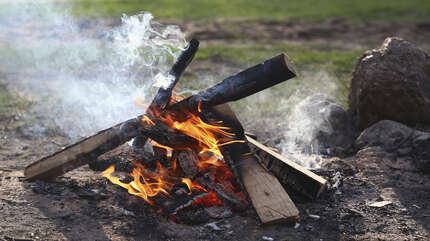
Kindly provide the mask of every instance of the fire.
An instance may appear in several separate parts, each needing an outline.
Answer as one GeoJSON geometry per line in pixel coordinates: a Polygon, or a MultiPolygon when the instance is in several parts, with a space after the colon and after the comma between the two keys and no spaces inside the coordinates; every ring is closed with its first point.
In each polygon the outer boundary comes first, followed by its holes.
{"type": "Polygon", "coordinates": [[[113,183],[127,189],[130,194],[138,196],[142,198],[150,204],[154,205],[153,201],[150,198],[155,196],[161,193],[168,195],[168,190],[171,190],[175,183],[167,181],[167,171],[161,164],[157,163],[157,168],[155,173],[150,173],[142,164],[134,162],[135,167],[136,166],[130,174],[133,179],[130,183],[125,183],[121,182],[119,178],[111,175],[115,170],[115,166],[113,165],[109,167],[109,168],[102,172],[102,175],[107,178],[113,183]]]}
{"type": "MultiPolygon", "coordinates": [[[[147,169],[139,162],[133,161],[135,167],[129,175],[134,179],[129,183],[122,182],[119,178],[112,175],[115,170],[115,166],[111,166],[101,174],[113,183],[127,189],[130,194],[138,196],[142,198],[151,205],[157,205],[152,198],[160,194],[168,196],[173,187],[178,184],[185,184],[188,188],[190,194],[196,191],[209,193],[202,198],[194,201],[193,204],[201,204],[204,206],[223,205],[214,192],[207,190],[191,179],[174,177],[177,167],[176,159],[172,158],[172,163],[170,169],[163,167],[158,161],[155,171],[151,171],[147,169]]],[[[194,149],[198,155],[199,159],[197,166],[200,171],[207,170],[211,168],[220,168],[225,176],[233,176],[226,165],[222,160],[222,156],[220,146],[227,145],[236,142],[243,142],[245,141],[231,140],[235,135],[228,132],[229,128],[222,125],[222,122],[211,124],[204,122],[201,117],[196,114],[184,111],[188,118],[184,121],[179,121],[175,119],[175,115],[169,112],[151,113],[151,115],[171,128],[191,137],[198,141],[198,147],[190,147],[190,149],[194,149]],[[228,139],[232,141],[221,141],[228,139]]],[[[153,145],[167,150],[170,158],[174,148],[150,140],[153,145]]],[[[143,115],[141,121],[152,125],[156,125],[150,117],[143,115]]],[[[172,101],[178,101],[179,97],[173,96],[172,101]]],[[[197,111],[201,112],[200,105],[197,111]]],[[[136,103],[141,103],[139,99],[136,103]]]]}

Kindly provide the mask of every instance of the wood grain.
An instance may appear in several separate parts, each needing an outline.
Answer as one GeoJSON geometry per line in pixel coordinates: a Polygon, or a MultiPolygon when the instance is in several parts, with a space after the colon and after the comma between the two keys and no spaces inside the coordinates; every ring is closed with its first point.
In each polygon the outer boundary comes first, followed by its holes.
{"type": "Polygon", "coordinates": [[[242,177],[242,181],[248,193],[252,203],[263,225],[264,224],[279,223],[284,222],[288,223],[297,221],[299,217],[299,212],[295,205],[282,186],[276,178],[261,167],[254,156],[246,156],[240,162],[238,168],[242,177]]]}

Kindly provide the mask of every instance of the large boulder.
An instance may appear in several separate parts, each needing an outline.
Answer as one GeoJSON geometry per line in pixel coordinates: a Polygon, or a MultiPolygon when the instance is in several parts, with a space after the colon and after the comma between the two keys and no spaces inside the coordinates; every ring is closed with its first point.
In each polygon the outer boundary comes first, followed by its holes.
{"type": "Polygon", "coordinates": [[[349,97],[349,105],[352,111],[356,113],[362,130],[377,122],[377,121],[386,119],[393,120],[410,125],[430,125],[430,57],[423,51],[409,42],[399,38],[392,37],[385,40],[380,48],[365,52],[359,59],[356,66],[351,83],[351,91],[349,97]]]}
{"type": "Polygon", "coordinates": [[[363,150],[371,148],[378,148],[384,151],[406,160],[420,170],[426,172],[430,172],[430,133],[416,130],[397,122],[389,120],[382,120],[365,129],[355,141],[355,147],[360,150],[363,150]]]}

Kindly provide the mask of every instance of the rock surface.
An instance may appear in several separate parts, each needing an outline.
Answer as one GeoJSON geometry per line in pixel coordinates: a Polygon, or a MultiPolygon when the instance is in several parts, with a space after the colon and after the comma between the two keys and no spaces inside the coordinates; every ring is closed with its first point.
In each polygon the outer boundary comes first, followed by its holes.
{"type": "Polygon", "coordinates": [[[356,66],[351,83],[351,91],[349,97],[349,105],[352,111],[356,113],[360,124],[360,128],[364,129],[380,120],[389,119],[404,123],[410,125],[430,125],[430,57],[423,51],[409,42],[399,38],[392,37],[385,40],[380,48],[365,52],[359,59],[356,66]]]}
{"type": "MultiPolygon", "coordinates": [[[[430,132],[424,132],[413,129],[403,124],[389,120],[383,120],[376,123],[362,132],[355,142],[355,146],[361,151],[371,148],[373,149],[377,148],[396,156],[398,161],[407,162],[413,165],[418,169],[425,172],[430,172],[430,132]]],[[[401,166],[405,167],[404,162],[401,166]]]]}
{"type": "Polygon", "coordinates": [[[351,115],[343,107],[338,104],[331,98],[323,94],[317,94],[308,97],[296,106],[288,120],[288,130],[285,135],[286,139],[282,146],[286,148],[282,152],[310,154],[316,154],[337,155],[342,153],[352,145],[357,135],[357,128],[351,115]]]}

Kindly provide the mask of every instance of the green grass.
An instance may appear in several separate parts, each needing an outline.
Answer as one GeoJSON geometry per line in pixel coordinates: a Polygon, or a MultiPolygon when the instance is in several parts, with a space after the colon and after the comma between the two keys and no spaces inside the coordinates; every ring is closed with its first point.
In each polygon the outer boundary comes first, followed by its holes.
{"type": "Polygon", "coordinates": [[[73,12],[78,15],[91,16],[108,16],[119,17],[122,13],[133,14],[143,11],[148,11],[154,14],[158,18],[195,19],[206,19],[238,17],[243,18],[266,19],[306,18],[305,19],[317,20],[329,18],[344,18],[360,20],[411,21],[426,18],[428,19],[430,15],[430,1],[426,0],[410,0],[406,1],[394,0],[299,0],[273,0],[269,1],[263,0],[186,0],[188,1],[177,0],[74,0],[74,7],[73,12]]]}
{"type": "Polygon", "coordinates": [[[236,47],[232,47],[224,45],[218,45],[204,46],[200,48],[196,56],[196,60],[200,59],[221,58],[228,60],[234,60],[240,63],[257,63],[283,52],[288,54],[297,66],[306,66],[306,68],[317,67],[323,67],[338,74],[350,73],[353,69],[356,58],[360,56],[365,50],[351,50],[325,49],[316,47],[312,48],[279,44],[280,45],[249,45],[236,47]]]}

